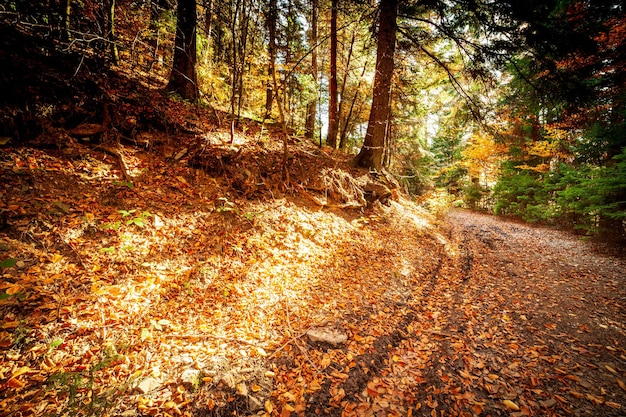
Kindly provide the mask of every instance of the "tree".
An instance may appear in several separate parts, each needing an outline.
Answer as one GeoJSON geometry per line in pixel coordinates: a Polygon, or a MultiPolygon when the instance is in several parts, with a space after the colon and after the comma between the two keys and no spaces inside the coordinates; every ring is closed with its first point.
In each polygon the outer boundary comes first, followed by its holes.
{"type": "Polygon", "coordinates": [[[275,72],[277,44],[276,43],[278,14],[276,0],[269,0],[267,8],[265,21],[269,38],[268,45],[268,79],[266,85],[265,119],[271,116],[272,105],[274,100],[273,81],[273,77],[275,72]]]}
{"type": "Polygon", "coordinates": [[[398,0],[381,0],[379,8],[380,15],[379,20],[376,68],[374,81],[372,105],[367,129],[363,146],[355,159],[355,163],[360,166],[378,170],[382,169],[382,163],[390,113],[390,104],[397,28],[398,0]]]}
{"type": "Polygon", "coordinates": [[[111,59],[113,63],[117,64],[119,61],[119,54],[116,41],[117,42],[115,30],[115,0],[108,0],[106,18],[106,38],[109,43],[109,50],[111,55],[111,59]]]}
{"type": "Polygon", "coordinates": [[[178,93],[184,99],[195,101],[198,97],[198,92],[196,72],[196,31],[197,21],[196,0],[178,0],[177,13],[177,24],[175,42],[175,47],[173,67],[166,90],[178,93]]]}
{"type": "Polygon", "coordinates": [[[327,145],[333,148],[337,147],[338,119],[338,93],[337,70],[337,22],[338,0],[331,0],[330,51],[329,89],[329,108],[328,112],[329,116],[328,122],[327,145]]]}
{"type": "MultiPolygon", "coordinates": [[[[317,30],[317,26],[318,0],[311,0],[311,7],[310,30],[309,42],[312,48],[311,55],[311,72],[316,89],[317,90],[318,78],[318,69],[317,48],[316,46],[318,41],[317,30]]],[[[317,91],[316,93],[307,105],[306,119],[305,124],[305,137],[311,139],[314,137],[317,111],[317,91]]]]}

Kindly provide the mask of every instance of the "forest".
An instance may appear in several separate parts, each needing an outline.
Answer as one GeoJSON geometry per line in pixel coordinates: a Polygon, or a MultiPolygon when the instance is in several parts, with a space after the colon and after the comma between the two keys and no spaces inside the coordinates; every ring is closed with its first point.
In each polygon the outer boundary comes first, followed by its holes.
{"type": "Polygon", "coordinates": [[[285,416],[308,415],[365,416],[402,415],[449,416],[622,415],[626,406],[626,296],[624,283],[626,228],[626,17],[623,2],[614,0],[505,0],[0,0],[0,373],[0,416],[285,416]]]}
{"type": "MultiPolygon", "coordinates": [[[[386,168],[409,194],[420,195],[441,189],[453,204],[572,229],[584,234],[621,239],[624,235],[625,198],[624,61],[624,15],[622,2],[579,2],[569,1],[523,2],[369,2],[243,1],[230,2],[162,1],[132,2],[99,1],[36,3],[5,0],[3,18],[7,27],[41,39],[38,45],[91,61],[76,68],[78,74],[114,69],[151,88],[163,88],[174,97],[224,112],[218,124],[231,124],[231,140],[244,119],[281,125],[285,135],[293,134],[356,156],[354,163],[377,170],[386,168]]],[[[24,111],[14,100],[24,99],[18,90],[5,95],[5,110],[2,136],[10,137],[15,124],[42,124],[42,118],[24,111]]],[[[96,109],[91,121],[119,129],[122,120],[105,121],[104,109],[96,109]]],[[[46,120],[64,120],[60,106],[53,107],[46,120]]],[[[80,118],[75,117],[63,127],[75,128],[80,118]]],[[[7,78],[8,88],[19,88],[7,78]]]]}

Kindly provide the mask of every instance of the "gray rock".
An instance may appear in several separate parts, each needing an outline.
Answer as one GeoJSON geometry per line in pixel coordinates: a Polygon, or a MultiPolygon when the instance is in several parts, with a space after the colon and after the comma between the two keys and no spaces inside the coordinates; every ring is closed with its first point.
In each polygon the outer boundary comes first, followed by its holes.
{"type": "Polygon", "coordinates": [[[248,407],[250,412],[255,413],[263,409],[264,405],[262,401],[253,396],[248,396],[248,407]]]}
{"type": "Polygon", "coordinates": [[[150,376],[141,381],[137,386],[137,388],[141,393],[146,394],[159,388],[161,384],[160,380],[150,376]]]}
{"type": "Polygon", "coordinates": [[[182,373],[181,378],[181,380],[183,384],[188,384],[192,386],[196,386],[199,384],[200,378],[200,371],[196,369],[187,369],[182,373]]]}
{"type": "Polygon", "coordinates": [[[344,344],[347,340],[347,336],[344,332],[339,329],[328,327],[322,327],[320,328],[313,328],[307,331],[307,335],[309,339],[313,342],[317,342],[329,344],[333,346],[344,344]]]}

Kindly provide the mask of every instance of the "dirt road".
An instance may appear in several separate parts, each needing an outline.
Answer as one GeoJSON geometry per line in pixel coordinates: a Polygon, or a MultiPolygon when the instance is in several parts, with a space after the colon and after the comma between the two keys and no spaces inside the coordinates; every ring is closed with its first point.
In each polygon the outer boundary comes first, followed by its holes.
{"type": "MultiPolygon", "coordinates": [[[[446,244],[441,246],[438,260],[420,260],[429,267],[411,278],[411,290],[403,300],[385,303],[382,309],[360,317],[349,336],[367,345],[358,355],[352,355],[352,347],[337,355],[332,348],[319,355],[327,357],[326,368],[318,370],[318,378],[304,382],[306,395],[306,415],[414,415],[435,416],[462,415],[569,416],[623,416],[626,412],[626,260],[597,253],[591,245],[564,233],[501,220],[494,217],[455,210],[446,219],[446,244]],[[382,316],[394,321],[394,330],[368,338],[355,333],[370,326],[382,316]]],[[[291,369],[302,379],[302,368],[318,360],[319,347],[300,347],[304,359],[291,369]]]]}
{"type": "Polygon", "coordinates": [[[462,343],[465,359],[463,365],[471,377],[472,392],[484,400],[486,411],[492,408],[494,414],[508,398],[526,414],[545,415],[624,415],[626,411],[626,390],[623,383],[626,367],[626,260],[600,254],[593,246],[565,233],[504,221],[490,216],[458,211],[449,215],[450,233],[464,253],[466,276],[449,297],[454,300],[447,314],[449,318],[441,328],[450,333],[450,341],[440,340],[444,348],[447,343],[462,343]]]}

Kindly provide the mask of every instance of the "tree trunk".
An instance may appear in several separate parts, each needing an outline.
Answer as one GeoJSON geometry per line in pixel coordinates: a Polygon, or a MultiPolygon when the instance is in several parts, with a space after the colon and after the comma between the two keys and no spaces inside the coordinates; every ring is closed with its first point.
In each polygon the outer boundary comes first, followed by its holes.
{"type": "Polygon", "coordinates": [[[318,41],[317,36],[317,20],[318,0],[311,0],[311,23],[310,44],[313,49],[311,53],[311,70],[316,90],[315,98],[307,104],[307,111],[305,127],[305,137],[311,139],[314,137],[317,112],[317,101],[318,78],[317,45],[318,41]]]}
{"type": "Polygon", "coordinates": [[[209,55],[208,51],[210,50],[210,46],[212,41],[213,23],[214,5],[213,0],[205,0],[204,7],[205,5],[205,29],[207,42],[206,47],[207,53],[204,54],[204,65],[208,66],[209,59],[209,55]]]}
{"type": "Polygon", "coordinates": [[[355,90],[355,93],[352,99],[349,110],[342,127],[342,131],[340,136],[340,140],[339,149],[345,149],[347,140],[347,137],[351,123],[355,105],[359,97],[359,93],[361,85],[367,69],[368,63],[366,62],[363,67],[360,77],[355,90]]]}
{"type": "Polygon", "coordinates": [[[335,149],[337,144],[338,122],[338,95],[337,72],[337,16],[338,0],[332,0],[331,5],[331,21],[330,44],[330,70],[329,91],[330,95],[329,102],[329,120],[327,140],[327,145],[335,149]]]}
{"type": "MultiPolygon", "coordinates": [[[[349,72],[353,51],[356,35],[356,31],[353,31],[346,61],[345,68],[342,81],[341,90],[342,98],[338,105],[338,119],[344,120],[343,127],[342,131],[345,132],[346,118],[343,118],[343,107],[345,102],[344,98],[346,93],[346,86],[350,71],[349,72]]],[[[339,142],[339,149],[345,150],[345,139],[342,133],[339,142]]],[[[339,123],[337,129],[339,132],[339,123]]]]}
{"type": "Polygon", "coordinates": [[[109,48],[111,55],[111,59],[114,64],[117,64],[119,61],[119,54],[116,41],[115,26],[114,18],[115,16],[115,0],[109,0],[107,14],[107,35],[106,37],[109,43],[109,48]]]}
{"type": "Polygon", "coordinates": [[[71,38],[71,25],[70,21],[72,5],[72,0],[66,0],[63,6],[62,15],[62,26],[61,39],[64,41],[69,41],[71,38]]]}
{"type": "Polygon", "coordinates": [[[378,37],[376,69],[374,81],[372,105],[367,129],[363,146],[355,159],[355,163],[359,166],[377,170],[382,169],[382,161],[390,107],[391,85],[394,67],[394,59],[397,25],[398,0],[381,0],[380,7],[380,16],[378,37]]]}
{"type": "Polygon", "coordinates": [[[180,94],[181,98],[196,101],[198,96],[197,80],[195,67],[196,61],[196,27],[197,21],[196,0],[178,0],[177,15],[177,24],[173,67],[166,90],[180,94]]]}
{"type": "Polygon", "coordinates": [[[271,112],[274,98],[273,83],[273,79],[275,72],[276,47],[277,15],[277,9],[276,0],[269,0],[266,22],[269,37],[268,52],[269,57],[268,68],[268,75],[269,75],[266,86],[265,120],[271,116],[271,112]]]}

